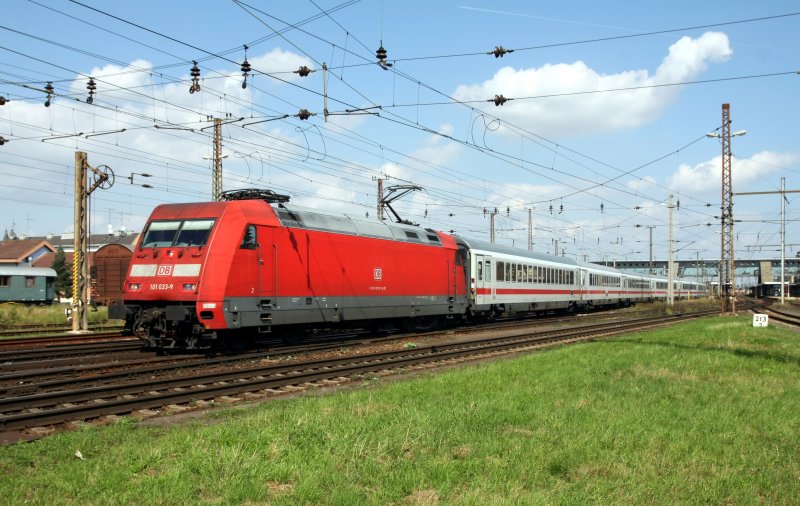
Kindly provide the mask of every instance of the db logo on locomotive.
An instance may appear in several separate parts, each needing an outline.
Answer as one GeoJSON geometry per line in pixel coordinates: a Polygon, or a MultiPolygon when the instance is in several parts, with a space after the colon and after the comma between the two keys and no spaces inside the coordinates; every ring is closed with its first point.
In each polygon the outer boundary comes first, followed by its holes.
{"type": "Polygon", "coordinates": [[[157,271],[157,276],[170,276],[173,274],[173,270],[174,266],[172,265],[159,265],[157,271]]]}

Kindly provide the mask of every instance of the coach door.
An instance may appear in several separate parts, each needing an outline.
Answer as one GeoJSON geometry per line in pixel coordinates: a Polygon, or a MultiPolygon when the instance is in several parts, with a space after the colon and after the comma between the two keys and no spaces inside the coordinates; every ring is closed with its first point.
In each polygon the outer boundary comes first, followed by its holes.
{"type": "MultiPolygon", "coordinates": [[[[274,229],[270,227],[260,227],[258,229],[258,249],[259,253],[258,258],[259,272],[260,294],[262,299],[274,297],[277,290],[277,246],[274,240],[274,229]]],[[[262,306],[266,304],[266,300],[261,302],[262,306]]]]}
{"type": "Polygon", "coordinates": [[[586,269],[579,269],[579,293],[578,300],[584,300],[588,297],[587,282],[588,274],[586,269]]]}
{"type": "Polygon", "coordinates": [[[487,302],[494,300],[495,292],[492,275],[493,271],[493,260],[491,256],[487,255],[476,255],[476,274],[475,279],[477,295],[476,299],[480,304],[483,300],[487,302]]]}

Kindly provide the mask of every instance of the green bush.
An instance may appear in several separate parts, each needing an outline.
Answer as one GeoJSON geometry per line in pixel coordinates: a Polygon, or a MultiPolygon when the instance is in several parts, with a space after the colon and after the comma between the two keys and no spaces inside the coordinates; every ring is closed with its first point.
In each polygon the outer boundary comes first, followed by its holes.
{"type": "MultiPolygon", "coordinates": [[[[68,321],[65,312],[71,305],[65,304],[54,304],[51,306],[45,306],[27,305],[12,303],[0,304],[0,327],[7,327],[17,325],[45,325],[60,324],[67,325],[68,321]]],[[[106,306],[97,308],[89,308],[88,315],[89,322],[95,324],[108,323],[108,314],[106,306]]]]}

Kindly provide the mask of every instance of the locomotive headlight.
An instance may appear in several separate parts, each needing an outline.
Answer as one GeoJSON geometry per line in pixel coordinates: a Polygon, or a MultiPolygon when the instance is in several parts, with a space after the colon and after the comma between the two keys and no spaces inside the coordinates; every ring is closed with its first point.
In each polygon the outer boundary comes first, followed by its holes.
{"type": "Polygon", "coordinates": [[[141,288],[141,283],[129,283],[128,288],[131,291],[139,291],[141,288]]]}
{"type": "Polygon", "coordinates": [[[197,289],[197,284],[195,283],[184,283],[182,286],[184,291],[189,291],[193,292],[197,289]]]}

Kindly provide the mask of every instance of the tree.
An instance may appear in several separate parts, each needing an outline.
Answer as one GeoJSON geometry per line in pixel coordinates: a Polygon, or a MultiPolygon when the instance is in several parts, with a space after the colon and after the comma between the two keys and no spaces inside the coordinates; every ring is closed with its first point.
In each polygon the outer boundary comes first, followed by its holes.
{"type": "Polygon", "coordinates": [[[62,247],[60,245],[56,251],[52,266],[57,275],[56,279],[55,288],[56,292],[63,295],[71,293],[72,287],[72,269],[66,265],[66,257],[62,247]]]}

